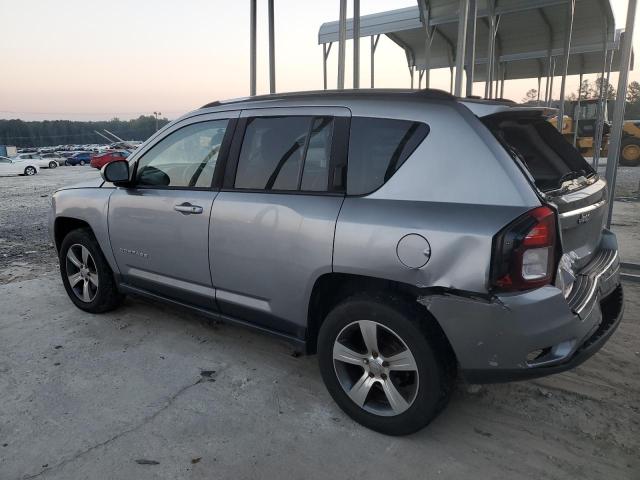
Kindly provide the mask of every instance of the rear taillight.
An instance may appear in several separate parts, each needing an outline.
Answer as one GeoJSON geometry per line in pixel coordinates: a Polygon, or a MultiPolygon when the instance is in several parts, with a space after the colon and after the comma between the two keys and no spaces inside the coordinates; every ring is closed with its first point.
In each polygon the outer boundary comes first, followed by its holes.
{"type": "Polygon", "coordinates": [[[494,237],[491,270],[491,285],[494,290],[506,291],[523,290],[535,288],[552,283],[555,270],[557,234],[555,213],[550,207],[542,206],[532,210],[517,219],[506,227],[494,237]]]}

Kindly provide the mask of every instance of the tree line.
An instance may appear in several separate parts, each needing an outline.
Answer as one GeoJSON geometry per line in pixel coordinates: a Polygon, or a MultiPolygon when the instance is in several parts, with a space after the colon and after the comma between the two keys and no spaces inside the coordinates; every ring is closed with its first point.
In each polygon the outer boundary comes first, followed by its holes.
{"type": "MultiPolygon", "coordinates": [[[[579,91],[570,93],[566,98],[566,102],[575,102],[579,98],[582,100],[598,99],[602,87],[603,95],[608,101],[612,101],[616,99],[616,90],[613,85],[601,77],[597,77],[593,82],[587,79],[583,81],[579,87],[579,91]]],[[[640,83],[636,81],[632,81],[627,88],[625,114],[625,119],[636,119],[640,118],[640,83]]],[[[526,92],[525,96],[522,100],[523,103],[532,104],[537,102],[537,97],[538,93],[537,89],[532,89],[526,92]]],[[[555,107],[559,104],[559,100],[553,100],[552,103],[555,107]]],[[[608,109],[609,117],[613,114],[612,109],[608,109]]],[[[544,95],[541,91],[541,102],[543,99],[544,95]]]]}
{"type": "Polygon", "coordinates": [[[77,121],[65,120],[25,121],[17,119],[5,120],[0,119],[0,144],[13,145],[20,147],[40,147],[56,145],[107,143],[106,140],[95,133],[96,130],[101,132],[105,129],[126,140],[137,140],[144,141],[155,132],[156,128],[160,128],[170,121],[165,118],[158,118],[156,125],[156,117],[149,115],[142,115],[135,119],[123,120],[116,118],[106,121],[77,121]]]}

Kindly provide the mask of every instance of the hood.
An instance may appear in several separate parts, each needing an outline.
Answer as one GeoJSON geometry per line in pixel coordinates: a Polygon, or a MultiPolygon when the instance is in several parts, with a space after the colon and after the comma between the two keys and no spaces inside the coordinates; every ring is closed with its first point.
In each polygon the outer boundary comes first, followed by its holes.
{"type": "Polygon", "coordinates": [[[57,190],[58,191],[74,189],[89,188],[99,188],[106,182],[101,178],[97,178],[95,179],[75,184],[62,187],[57,190]]]}

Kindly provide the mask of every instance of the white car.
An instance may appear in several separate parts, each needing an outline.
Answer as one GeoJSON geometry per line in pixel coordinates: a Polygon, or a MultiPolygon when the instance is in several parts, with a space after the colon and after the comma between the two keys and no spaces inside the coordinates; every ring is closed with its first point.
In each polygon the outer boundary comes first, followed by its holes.
{"type": "Polygon", "coordinates": [[[29,161],[35,164],[40,168],[54,168],[58,167],[59,163],[53,158],[45,158],[41,155],[36,153],[22,153],[17,155],[14,159],[29,161]]]}
{"type": "Polygon", "coordinates": [[[0,176],[13,175],[22,175],[31,176],[37,174],[39,171],[39,167],[32,159],[21,159],[17,157],[12,158],[0,157],[0,176]]]}

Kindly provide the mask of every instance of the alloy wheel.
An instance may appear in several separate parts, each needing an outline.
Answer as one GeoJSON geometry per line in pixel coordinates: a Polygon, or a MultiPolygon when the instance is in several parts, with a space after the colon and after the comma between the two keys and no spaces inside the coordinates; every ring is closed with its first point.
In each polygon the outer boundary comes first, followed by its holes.
{"type": "Polygon", "coordinates": [[[82,301],[86,303],[93,301],[96,296],[98,291],[99,281],[97,269],[95,261],[88,249],[84,245],[78,244],[74,244],[68,250],[66,256],[66,273],[69,284],[75,295],[82,301]]]}
{"type": "Polygon", "coordinates": [[[407,345],[393,330],[379,323],[368,320],[359,320],[346,326],[336,338],[333,348],[333,359],[334,369],[341,387],[352,401],[369,413],[382,416],[396,416],[407,410],[414,403],[418,390],[418,368],[414,357],[407,345]]]}

